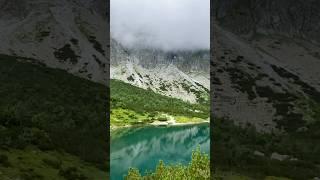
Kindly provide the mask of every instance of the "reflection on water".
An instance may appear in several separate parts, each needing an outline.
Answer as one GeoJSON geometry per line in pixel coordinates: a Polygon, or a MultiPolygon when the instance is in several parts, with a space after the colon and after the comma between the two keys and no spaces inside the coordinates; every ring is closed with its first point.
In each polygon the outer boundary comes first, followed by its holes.
{"type": "Polygon", "coordinates": [[[209,154],[210,140],[209,124],[202,124],[200,125],[181,126],[171,127],[155,127],[133,128],[119,130],[111,135],[111,152],[110,156],[111,162],[111,180],[123,179],[123,175],[125,175],[130,167],[135,167],[139,169],[142,174],[147,170],[154,170],[160,159],[164,161],[167,164],[177,163],[188,164],[190,160],[192,151],[198,146],[200,146],[201,150],[209,154]]]}

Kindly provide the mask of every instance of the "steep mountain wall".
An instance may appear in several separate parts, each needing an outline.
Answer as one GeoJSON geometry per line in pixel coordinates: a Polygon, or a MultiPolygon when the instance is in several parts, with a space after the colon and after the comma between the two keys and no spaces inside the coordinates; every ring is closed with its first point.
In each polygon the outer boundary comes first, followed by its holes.
{"type": "Polygon", "coordinates": [[[211,88],[214,94],[212,102],[214,116],[229,118],[241,126],[253,125],[260,131],[269,132],[276,131],[297,132],[306,129],[318,119],[318,109],[320,102],[320,77],[318,71],[320,67],[320,47],[318,43],[319,12],[314,9],[320,6],[318,1],[291,1],[281,0],[277,1],[251,0],[226,0],[224,1],[216,1],[214,12],[216,16],[213,22],[214,40],[214,46],[215,52],[212,64],[211,88]]]}
{"type": "Polygon", "coordinates": [[[150,89],[161,94],[178,98],[192,102],[199,102],[204,100],[208,100],[209,80],[209,65],[210,61],[209,56],[209,50],[185,51],[179,51],[169,52],[156,49],[142,49],[138,48],[134,49],[129,49],[123,46],[113,38],[111,44],[111,79],[118,79],[136,86],[146,89],[150,89]]]}
{"type": "Polygon", "coordinates": [[[7,0],[0,0],[0,53],[36,59],[50,67],[58,68],[66,70],[72,74],[98,82],[106,84],[108,71],[107,65],[108,61],[106,53],[107,49],[108,33],[106,10],[106,2],[102,0],[87,0],[32,0],[28,1],[18,0],[11,1],[7,0]]]}
{"type": "Polygon", "coordinates": [[[209,68],[210,59],[209,54],[209,50],[197,50],[191,51],[187,50],[173,51],[165,51],[158,49],[146,48],[142,49],[138,48],[134,49],[130,49],[123,46],[118,42],[112,38],[111,45],[111,64],[114,65],[129,59],[137,59],[139,60],[138,64],[146,68],[154,68],[158,66],[172,64],[176,66],[181,70],[187,73],[196,71],[197,72],[201,72],[209,74],[210,66],[209,68]]]}
{"type": "Polygon", "coordinates": [[[314,0],[237,0],[216,0],[214,5],[216,18],[223,26],[238,34],[247,34],[254,35],[255,33],[268,34],[279,34],[291,37],[297,37],[311,40],[319,42],[320,40],[320,34],[318,33],[320,29],[320,21],[319,23],[320,15],[320,1],[314,0]]]}

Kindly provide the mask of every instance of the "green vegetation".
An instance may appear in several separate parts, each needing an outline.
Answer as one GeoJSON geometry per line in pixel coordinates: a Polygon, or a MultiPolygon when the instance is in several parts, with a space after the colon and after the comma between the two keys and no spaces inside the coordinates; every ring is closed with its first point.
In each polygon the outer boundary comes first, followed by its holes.
{"type": "Polygon", "coordinates": [[[142,176],[139,171],[138,169],[132,168],[129,170],[128,175],[124,178],[127,180],[141,180],[145,179],[156,180],[161,180],[182,179],[197,180],[201,179],[202,180],[209,180],[210,178],[210,161],[209,156],[204,153],[201,153],[200,149],[198,148],[192,153],[192,157],[191,161],[188,166],[178,165],[165,165],[162,160],[159,163],[154,172],[148,172],[146,176],[142,176]]]}
{"type": "Polygon", "coordinates": [[[110,86],[111,88],[111,124],[118,126],[141,124],[150,123],[156,120],[159,121],[166,121],[169,119],[162,114],[165,114],[171,116],[177,120],[177,122],[198,122],[209,117],[209,104],[191,104],[178,99],[173,98],[161,95],[149,90],[142,89],[120,81],[116,80],[111,80],[110,86]]]}
{"type": "Polygon", "coordinates": [[[129,124],[132,125],[144,124],[147,123],[152,122],[152,118],[153,118],[151,114],[146,114],[136,113],[136,112],[131,110],[123,109],[117,108],[119,109],[111,109],[111,114],[110,121],[112,125],[120,126],[124,126],[129,124]]]}
{"type": "MultiPolygon", "coordinates": [[[[44,65],[20,62],[20,60],[26,61],[30,59],[4,55],[0,55],[0,138],[0,154],[6,154],[8,160],[7,162],[5,156],[0,156],[0,161],[5,162],[0,164],[0,168],[4,168],[9,162],[11,170],[17,168],[20,163],[13,162],[12,158],[18,154],[24,152],[28,153],[27,149],[31,147],[41,154],[32,158],[26,158],[25,163],[30,164],[30,168],[34,168],[31,160],[37,161],[48,153],[53,153],[62,154],[56,157],[62,161],[72,155],[78,157],[83,162],[87,162],[103,171],[107,170],[108,154],[108,129],[106,125],[106,116],[108,87],[80,78],[74,76],[62,70],[55,69],[44,67],[44,65]]],[[[80,174],[72,167],[71,170],[60,172],[63,174],[70,174],[75,177],[80,174]]],[[[74,166],[78,168],[79,161],[74,166]]],[[[27,170],[26,173],[34,173],[27,170]]]]}
{"type": "MultiPolygon", "coordinates": [[[[134,111],[126,109],[116,108],[118,109],[111,109],[111,115],[110,120],[111,124],[119,127],[129,125],[143,125],[154,122],[155,121],[165,122],[169,120],[169,115],[158,112],[150,113],[138,113],[134,111]]],[[[204,122],[204,119],[196,117],[192,117],[182,116],[178,115],[180,116],[171,116],[175,121],[177,123],[199,123],[204,122]]]]}
{"type": "MultiPolygon", "coordinates": [[[[239,174],[240,173],[228,172],[223,172],[217,171],[212,175],[212,179],[217,180],[256,180],[256,178],[253,178],[239,174]]],[[[290,179],[282,177],[270,176],[266,176],[265,178],[261,178],[261,179],[266,180],[290,180],[290,179]]]]}
{"type": "Polygon", "coordinates": [[[181,123],[196,122],[203,122],[203,119],[195,117],[191,118],[184,116],[177,116],[175,117],[176,121],[176,122],[181,123]]]}
{"type": "Polygon", "coordinates": [[[36,179],[49,180],[56,179],[77,180],[104,179],[108,176],[106,172],[95,167],[91,164],[83,161],[77,157],[69,154],[55,151],[40,151],[35,148],[27,148],[22,150],[13,149],[7,150],[0,150],[0,179],[6,180],[13,179],[21,179],[32,180],[36,179]]]}
{"type": "Polygon", "coordinates": [[[215,165],[214,167],[215,171],[231,171],[257,179],[262,179],[268,176],[272,176],[285,177],[293,179],[310,179],[319,176],[320,168],[317,166],[320,162],[320,145],[319,143],[320,135],[319,131],[320,123],[316,122],[307,127],[309,129],[304,132],[297,132],[289,134],[274,134],[276,133],[266,134],[258,133],[253,126],[249,126],[241,128],[235,125],[230,120],[216,119],[214,121],[214,128],[212,131],[212,135],[215,148],[212,149],[212,160],[215,165]],[[282,161],[269,158],[275,152],[284,155],[289,155],[290,158],[282,161]],[[254,151],[258,151],[265,154],[263,155],[255,155],[254,151]],[[289,160],[292,158],[297,158],[293,160],[289,160]]]}
{"type": "Polygon", "coordinates": [[[241,128],[235,126],[228,120],[214,120],[215,128],[212,130],[215,144],[213,152],[218,158],[212,157],[216,165],[216,168],[224,170],[230,169],[240,173],[244,173],[255,178],[260,178],[270,175],[280,176],[295,179],[311,179],[314,177],[319,177],[320,149],[319,141],[320,137],[319,129],[320,127],[320,93],[313,87],[304,82],[296,75],[280,67],[271,64],[271,67],[279,76],[290,81],[300,87],[303,93],[297,95],[285,90],[282,92],[277,92],[268,86],[257,86],[255,81],[264,78],[268,78],[276,86],[281,87],[281,83],[276,83],[274,79],[265,74],[260,74],[255,77],[232,68],[227,69],[236,88],[240,91],[248,94],[249,99],[255,99],[257,95],[266,99],[275,108],[277,117],[273,120],[277,123],[277,128],[284,129],[285,133],[260,134],[253,127],[249,126],[241,128]],[[289,158],[281,161],[270,159],[272,153],[276,153],[289,156],[289,158]],[[263,153],[259,155],[254,155],[254,151],[263,153]]]}

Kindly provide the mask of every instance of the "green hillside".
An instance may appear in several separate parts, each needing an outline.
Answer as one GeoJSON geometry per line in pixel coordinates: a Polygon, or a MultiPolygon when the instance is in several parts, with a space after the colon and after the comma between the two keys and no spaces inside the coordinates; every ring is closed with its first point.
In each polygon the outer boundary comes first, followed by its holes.
{"type": "Polygon", "coordinates": [[[299,132],[292,134],[279,134],[274,133],[268,134],[259,133],[253,126],[241,127],[234,125],[232,121],[224,119],[213,119],[214,127],[211,134],[214,147],[211,152],[211,159],[215,165],[213,168],[216,172],[223,171],[232,171],[239,174],[245,175],[254,179],[263,179],[268,176],[285,177],[292,179],[311,179],[319,176],[320,169],[319,166],[320,158],[319,131],[320,123],[318,122],[314,124],[307,132],[299,132]],[[282,160],[272,159],[271,156],[275,152],[280,154],[290,156],[286,159],[282,160]],[[255,150],[264,154],[254,154],[255,150]]]}
{"type": "Polygon", "coordinates": [[[69,169],[66,176],[76,177],[75,173],[84,177],[83,178],[87,177],[85,171],[80,169],[75,170],[71,167],[78,167],[83,162],[87,163],[83,168],[90,167],[91,173],[96,172],[96,174],[106,174],[108,157],[108,129],[106,125],[106,116],[108,87],[76,77],[62,70],[48,68],[41,64],[25,63],[19,60],[28,61],[35,61],[32,59],[23,58],[4,55],[0,55],[0,149],[0,179],[4,179],[4,177],[27,177],[28,173],[34,176],[41,176],[41,168],[37,169],[32,165],[39,166],[44,164],[38,161],[51,153],[57,154],[57,161],[62,162],[61,166],[55,166],[56,170],[52,172],[54,176],[63,177],[58,172],[66,168],[63,162],[68,158],[79,159],[68,162],[69,169]],[[40,152],[32,158],[25,157],[32,152],[40,152]],[[23,162],[30,165],[23,166],[23,162]],[[34,163],[28,161],[37,161],[34,163]],[[14,172],[9,169],[15,169],[14,172]],[[21,152],[29,152],[24,154],[21,152]]]}
{"type": "Polygon", "coordinates": [[[111,102],[111,124],[120,126],[122,125],[142,123],[149,123],[155,120],[166,121],[166,117],[162,114],[166,114],[174,117],[177,122],[195,122],[203,120],[209,118],[209,103],[207,102],[200,104],[192,104],[178,99],[165,96],[156,93],[151,90],[147,90],[140,88],[134,86],[117,80],[111,80],[110,84],[111,102]]]}

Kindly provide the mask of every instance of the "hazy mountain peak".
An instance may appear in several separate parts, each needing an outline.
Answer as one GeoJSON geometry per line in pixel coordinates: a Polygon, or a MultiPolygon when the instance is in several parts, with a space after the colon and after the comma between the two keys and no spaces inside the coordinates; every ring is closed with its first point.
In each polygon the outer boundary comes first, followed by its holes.
{"type": "Polygon", "coordinates": [[[150,48],[152,49],[126,48],[114,39],[111,40],[111,79],[118,79],[123,81],[145,89],[150,89],[161,94],[185,100],[193,103],[208,100],[209,80],[209,51],[198,52],[190,51],[175,51],[167,52],[160,49],[150,48]]]}

